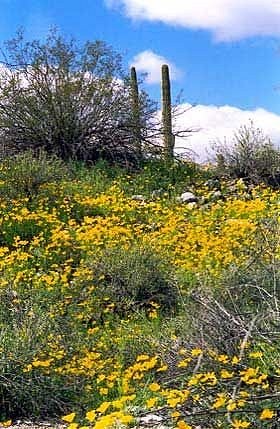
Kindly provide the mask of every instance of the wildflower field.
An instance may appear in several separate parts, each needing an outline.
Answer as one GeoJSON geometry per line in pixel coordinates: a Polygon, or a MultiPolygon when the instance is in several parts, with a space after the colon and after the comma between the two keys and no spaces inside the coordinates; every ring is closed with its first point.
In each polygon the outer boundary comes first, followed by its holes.
{"type": "Polygon", "coordinates": [[[1,171],[0,197],[0,296],[1,351],[0,370],[0,419],[5,427],[18,418],[47,419],[61,419],[72,429],[136,426],[138,419],[150,413],[160,415],[165,426],[182,429],[197,428],[276,428],[279,423],[280,396],[279,289],[279,218],[280,192],[260,186],[249,190],[241,180],[232,185],[222,182],[219,199],[206,184],[206,173],[192,171],[189,166],[163,180],[158,171],[147,168],[142,174],[112,173],[109,168],[82,169],[66,177],[43,183],[32,193],[13,184],[13,195],[9,194],[8,172],[1,171]],[[183,204],[175,197],[187,188],[198,196],[198,204],[183,204]],[[139,193],[143,198],[134,198],[139,193]]]}

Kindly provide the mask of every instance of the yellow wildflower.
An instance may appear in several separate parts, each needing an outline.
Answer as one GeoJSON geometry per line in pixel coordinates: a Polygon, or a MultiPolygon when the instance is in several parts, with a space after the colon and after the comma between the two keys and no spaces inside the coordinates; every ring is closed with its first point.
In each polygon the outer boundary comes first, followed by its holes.
{"type": "Polygon", "coordinates": [[[249,353],[249,357],[252,358],[261,358],[263,355],[263,353],[259,351],[255,352],[253,352],[249,353]]]}
{"type": "Polygon", "coordinates": [[[146,404],[147,408],[151,408],[155,406],[158,401],[158,398],[154,397],[149,399],[146,401],[146,404]]]}
{"type": "Polygon", "coordinates": [[[7,420],[2,422],[1,421],[0,426],[4,427],[8,427],[12,425],[12,420],[7,420]]]}
{"type": "Polygon", "coordinates": [[[248,428],[250,426],[250,422],[246,421],[239,420],[235,419],[236,420],[233,420],[232,424],[232,428],[235,429],[239,429],[248,428]]]}
{"type": "Polygon", "coordinates": [[[234,356],[231,361],[233,365],[235,365],[239,363],[240,362],[240,358],[239,358],[236,356],[234,356]]]}
{"type": "Polygon", "coordinates": [[[200,348],[194,348],[196,349],[192,349],[191,354],[193,357],[201,355],[203,352],[200,348]]]}
{"type": "Polygon", "coordinates": [[[102,403],[96,410],[97,411],[103,414],[108,409],[111,404],[111,403],[106,401],[102,403]]]}
{"type": "Polygon", "coordinates": [[[149,390],[153,392],[155,392],[159,391],[161,387],[160,386],[158,383],[151,383],[149,386],[149,390]]]}
{"type": "Polygon", "coordinates": [[[217,396],[217,398],[212,406],[213,409],[217,409],[223,407],[225,405],[227,397],[226,398],[226,394],[222,393],[219,393],[217,396]]]}
{"type": "Polygon", "coordinates": [[[221,378],[224,379],[228,379],[233,377],[234,376],[234,372],[230,372],[224,369],[222,369],[220,375],[221,373],[221,378]]]}
{"type": "Polygon", "coordinates": [[[229,357],[227,355],[223,354],[222,354],[217,357],[217,361],[223,363],[228,363],[229,361],[229,357]]]}
{"type": "Polygon", "coordinates": [[[134,420],[133,416],[129,415],[121,415],[120,417],[119,415],[120,422],[125,425],[126,424],[130,423],[134,420]]]}
{"type": "Polygon", "coordinates": [[[89,411],[86,414],[86,418],[89,422],[93,422],[95,420],[96,416],[96,412],[93,410],[89,411]]]}
{"type": "Polygon", "coordinates": [[[177,426],[175,426],[179,429],[191,429],[193,428],[184,421],[185,420],[181,420],[177,422],[177,426]]]}
{"type": "Polygon", "coordinates": [[[260,420],[272,419],[276,414],[275,411],[273,411],[269,409],[264,409],[261,414],[259,418],[260,418],[260,420]]]}
{"type": "Polygon", "coordinates": [[[66,422],[68,423],[72,423],[76,415],[76,413],[74,412],[71,413],[62,417],[61,419],[66,422]]]}

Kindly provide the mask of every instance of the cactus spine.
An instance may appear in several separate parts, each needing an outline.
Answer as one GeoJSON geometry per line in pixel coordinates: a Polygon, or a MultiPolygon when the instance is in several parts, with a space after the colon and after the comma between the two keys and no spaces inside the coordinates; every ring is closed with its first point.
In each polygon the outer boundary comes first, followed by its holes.
{"type": "Polygon", "coordinates": [[[139,93],[137,75],[135,67],[131,67],[131,74],[130,78],[131,90],[132,114],[133,126],[133,130],[135,141],[136,147],[137,145],[137,150],[138,160],[141,161],[142,159],[142,152],[141,131],[140,108],[139,97],[139,93]]]}
{"type": "Polygon", "coordinates": [[[174,152],[175,138],[172,132],[172,121],[171,98],[170,79],[169,72],[169,68],[166,64],[162,66],[162,130],[164,145],[164,150],[165,160],[169,161],[173,160],[174,152]]]}

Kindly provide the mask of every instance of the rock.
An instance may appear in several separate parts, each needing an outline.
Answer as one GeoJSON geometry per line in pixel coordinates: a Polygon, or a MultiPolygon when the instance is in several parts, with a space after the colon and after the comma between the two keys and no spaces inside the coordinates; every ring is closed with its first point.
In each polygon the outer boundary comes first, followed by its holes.
{"type": "Polygon", "coordinates": [[[211,195],[211,199],[215,201],[220,200],[218,199],[223,199],[223,195],[221,191],[216,191],[211,195]]]}
{"type": "Polygon", "coordinates": [[[152,191],[151,196],[152,198],[156,198],[161,196],[164,192],[164,190],[160,188],[161,189],[156,189],[152,191]]]}
{"type": "Polygon", "coordinates": [[[183,192],[179,198],[178,196],[178,201],[182,203],[196,203],[198,202],[198,198],[191,192],[183,192]]]}
{"type": "Polygon", "coordinates": [[[146,414],[148,415],[139,418],[139,423],[141,424],[145,424],[149,425],[152,424],[159,424],[163,421],[163,417],[155,414],[146,414]]]}
{"type": "Polygon", "coordinates": [[[144,202],[146,198],[145,197],[144,195],[139,194],[137,195],[133,195],[131,198],[131,199],[136,201],[140,201],[144,202]]]}
{"type": "Polygon", "coordinates": [[[37,422],[16,420],[10,427],[9,425],[9,429],[49,429],[47,428],[56,429],[66,429],[66,425],[61,423],[61,422],[56,421],[48,422],[45,421],[41,422],[37,422]]]}

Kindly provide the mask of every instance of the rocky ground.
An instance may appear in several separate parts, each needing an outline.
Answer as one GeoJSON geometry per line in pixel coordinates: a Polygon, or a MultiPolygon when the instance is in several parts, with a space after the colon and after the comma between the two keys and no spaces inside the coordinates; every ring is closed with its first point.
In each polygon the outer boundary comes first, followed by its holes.
{"type": "Polygon", "coordinates": [[[19,420],[14,422],[10,427],[9,425],[9,429],[64,429],[68,426],[55,421],[57,422],[41,422],[23,421],[19,420]]]}

